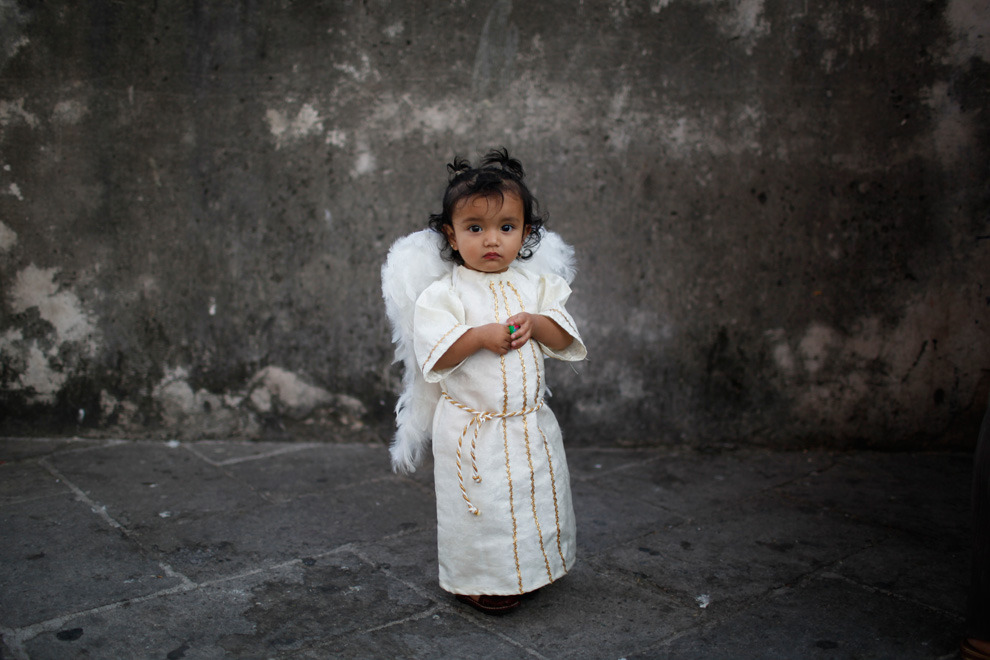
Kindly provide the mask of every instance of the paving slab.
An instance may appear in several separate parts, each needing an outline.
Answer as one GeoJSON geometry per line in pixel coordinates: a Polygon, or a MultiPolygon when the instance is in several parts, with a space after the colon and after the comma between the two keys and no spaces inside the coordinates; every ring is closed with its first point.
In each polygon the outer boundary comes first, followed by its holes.
{"type": "MultiPolygon", "coordinates": [[[[396,579],[408,584],[446,609],[460,610],[479,625],[488,627],[519,648],[526,649],[538,657],[560,658],[569,657],[578,650],[593,648],[604,657],[620,657],[625,649],[659,640],[691,625],[697,613],[694,607],[679,608],[674,601],[646,585],[637,585],[585,554],[566,576],[527,599],[519,611],[496,620],[459,605],[437,586],[435,537],[425,532],[417,532],[368,547],[360,546],[360,554],[379,568],[387,571],[396,579]]],[[[434,657],[460,657],[455,654],[434,657]]]]}
{"type": "Polygon", "coordinates": [[[421,528],[415,528],[368,543],[359,543],[352,546],[363,559],[394,579],[437,601],[449,600],[451,597],[439,587],[438,564],[435,518],[432,525],[421,528]]]}
{"type": "Polygon", "coordinates": [[[498,630],[480,626],[457,613],[438,608],[426,611],[420,616],[385,627],[324,642],[316,642],[296,657],[317,660],[328,658],[470,658],[480,660],[500,660],[530,656],[527,650],[508,639],[498,630]]]}
{"type": "Polygon", "coordinates": [[[233,479],[218,467],[207,463],[180,447],[172,448],[163,443],[128,443],[59,454],[45,460],[58,474],[93,500],[106,506],[108,514],[123,525],[129,526],[155,519],[183,515],[203,515],[213,512],[255,507],[265,503],[263,498],[247,486],[233,479]]]}
{"type": "Polygon", "coordinates": [[[278,503],[198,515],[180,512],[167,519],[157,518],[135,529],[134,536],[145,546],[153,549],[178,571],[197,581],[238,574],[254,566],[278,564],[296,557],[318,555],[351,543],[380,538],[417,524],[435,510],[432,501],[418,489],[396,482],[392,487],[370,492],[366,488],[352,487],[278,503]]]}
{"type": "Polygon", "coordinates": [[[71,438],[3,438],[0,444],[0,466],[13,462],[46,456],[55,452],[68,449],[92,447],[105,445],[106,441],[71,438]]]}
{"type": "Polygon", "coordinates": [[[922,536],[893,530],[887,538],[834,564],[829,570],[854,582],[906,599],[924,603],[933,608],[960,617],[964,615],[969,574],[970,548],[959,541],[962,537],[944,536],[922,536]]]}
{"type": "Polygon", "coordinates": [[[169,574],[157,560],[91,510],[90,506],[68,494],[5,505],[0,510],[0,591],[0,621],[4,627],[23,627],[72,611],[84,610],[121,600],[142,596],[179,583],[179,579],[169,574]]]}
{"type": "MultiPolygon", "coordinates": [[[[39,627],[23,645],[26,654],[33,658],[97,657],[107,658],[167,657],[180,658],[219,658],[225,656],[224,640],[255,635],[255,626],[244,614],[255,605],[254,590],[269,582],[288,583],[300,580],[301,563],[206,585],[193,585],[186,589],[159,592],[147,598],[137,599],[62,619],[49,626],[39,627]]],[[[263,657],[264,648],[258,645],[256,657],[263,657]]]]}
{"type": "Polygon", "coordinates": [[[242,461],[266,458],[274,458],[282,454],[299,452],[315,446],[323,446],[324,443],[301,442],[297,443],[257,441],[206,440],[192,443],[188,442],[180,445],[176,442],[170,444],[181,446],[214,465],[223,465],[234,464],[242,461]]]}
{"type": "Polygon", "coordinates": [[[822,659],[832,660],[869,658],[899,660],[953,658],[959,641],[954,631],[954,620],[929,609],[826,576],[810,578],[806,583],[781,589],[763,599],[758,607],[746,608],[654,648],[628,655],[629,660],[663,657],[676,658],[760,658],[765,660],[822,659]]]}
{"type": "MultiPolygon", "coordinates": [[[[676,601],[661,594],[622,579],[603,565],[586,561],[576,565],[568,575],[524,602],[524,608],[496,625],[501,633],[545,658],[622,658],[629,650],[649,645],[690,627],[696,614],[695,608],[680,607],[676,601]]],[[[482,624],[489,625],[489,618],[481,614],[471,614],[482,624]]]]}
{"type": "MultiPolygon", "coordinates": [[[[375,453],[364,446],[341,446],[315,445],[301,448],[297,451],[285,451],[272,455],[262,455],[246,460],[221,464],[226,472],[243,483],[247,484],[273,502],[286,502],[302,496],[319,495],[330,489],[337,489],[372,479],[395,480],[389,468],[387,452],[383,448],[375,453]]],[[[380,487],[372,487],[372,491],[381,491],[380,487]]]]}
{"type": "Polygon", "coordinates": [[[962,453],[776,452],[759,449],[697,452],[675,448],[579,447],[568,452],[578,529],[578,561],[567,576],[524,600],[523,608],[504,618],[487,617],[457,602],[437,585],[436,521],[431,460],[413,475],[392,475],[385,444],[326,442],[148,441],[0,438],[0,657],[5,658],[559,658],[950,658],[960,632],[968,566],[968,493],[972,458],[962,453]]]}
{"type": "Polygon", "coordinates": [[[684,523],[684,518],[676,513],[636,498],[630,498],[618,489],[602,483],[583,480],[572,483],[572,494],[577,525],[577,540],[579,552],[596,553],[646,535],[684,523]]]}
{"type": "Polygon", "coordinates": [[[923,534],[942,534],[955,535],[968,529],[972,465],[972,457],[960,454],[948,454],[859,452],[839,455],[829,468],[812,473],[781,488],[781,494],[820,508],[839,510],[873,524],[893,527],[923,534]]]}
{"type": "Polygon", "coordinates": [[[627,501],[641,501],[673,511],[685,517],[692,518],[781,486],[831,467],[835,459],[826,452],[774,452],[757,450],[706,454],[674,452],[657,455],[655,451],[653,459],[630,452],[627,462],[610,470],[606,466],[603,478],[597,479],[613,487],[627,501]]]}
{"type": "Polygon", "coordinates": [[[401,583],[394,581],[350,552],[344,551],[326,557],[304,560],[294,580],[267,580],[252,587],[249,606],[242,614],[252,625],[252,633],[225,637],[219,643],[231,657],[242,657],[260,652],[291,656],[315,645],[325,649],[325,644],[338,645],[341,639],[349,635],[382,628],[398,621],[405,621],[433,605],[432,601],[401,583]]]}
{"type": "Polygon", "coordinates": [[[11,504],[60,495],[69,492],[68,488],[44,466],[36,462],[32,462],[22,465],[16,465],[9,464],[0,465],[0,507],[11,504]]]}
{"type": "Polygon", "coordinates": [[[887,537],[887,531],[836,515],[806,511],[765,494],[668,529],[662,530],[606,553],[609,563],[618,569],[651,582],[660,590],[675,594],[685,603],[707,600],[714,611],[730,610],[773,590],[795,582],[807,574],[826,567],[887,537]]]}

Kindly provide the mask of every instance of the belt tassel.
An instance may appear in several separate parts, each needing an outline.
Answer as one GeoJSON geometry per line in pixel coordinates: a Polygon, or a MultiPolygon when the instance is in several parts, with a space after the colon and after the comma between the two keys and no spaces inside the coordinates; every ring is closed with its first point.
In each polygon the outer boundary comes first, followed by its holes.
{"type": "Polygon", "coordinates": [[[470,450],[472,469],[472,479],[477,483],[482,483],[482,478],[477,468],[476,447],[479,432],[482,424],[493,419],[504,419],[526,415],[537,411],[544,405],[542,399],[533,407],[512,412],[498,413],[487,411],[478,411],[452,398],[446,392],[442,392],[442,397],[456,407],[472,415],[462,432],[459,439],[456,454],[456,464],[458,481],[462,496],[467,505],[468,511],[474,515],[480,515],[480,510],[469,500],[462,473],[462,466],[461,459],[464,439],[472,425],[475,427],[470,450]]]}

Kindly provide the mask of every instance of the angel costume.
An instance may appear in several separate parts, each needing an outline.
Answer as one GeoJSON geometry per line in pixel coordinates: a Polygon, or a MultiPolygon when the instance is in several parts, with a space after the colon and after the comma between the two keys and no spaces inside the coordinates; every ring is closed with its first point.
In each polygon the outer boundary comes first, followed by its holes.
{"type": "MultiPolygon", "coordinates": [[[[544,355],[568,361],[584,360],[587,350],[565,305],[570,293],[567,279],[573,278],[569,247],[549,232],[540,246],[544,263],[549,256],[555,267],[539,273],[540,263],[518,262],[503,273],[489,274],[447,264],[445,273],[423,291],[415,301],[412,346],[420,392],[417,396],[409,380],[399,404],[399,430],[392,452],[395,467],[408,470],[419,448],[411,446],[402,426],[415,427],[409,408],[436,396],[431,412],[438,527],[439,576],[441,588],[456,594],[514,595],[533,591],[563,576],[575,562],[575,525],[568,472],[560,428],[544,399],[546,392],[544,355]],[[433,366],[470,327],[502,322],[521,311],[544,315],[557,322],[574,340],[565,350],[553,351],[533,340],[503,357],[483,349],[450,369],[438,370],[433,366]],[[431,396],[422,395],[435,383],[439,385],[431,396]]],[[[412,356],[404,354],[408,372],[412,356]]],[[[394,328],[399,320],[390,312],[394,328]]]]}

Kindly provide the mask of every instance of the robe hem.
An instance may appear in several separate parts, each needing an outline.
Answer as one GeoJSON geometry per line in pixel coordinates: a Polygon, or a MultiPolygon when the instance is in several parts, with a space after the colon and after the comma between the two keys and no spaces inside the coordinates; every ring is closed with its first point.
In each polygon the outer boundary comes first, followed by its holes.
{"type": "Polygon", "coordinates": [[[575,558],[568,564],[569,568],[556,577],[550,580],[545,580],[530,589],[521,592],[517,590],[508,591],[502,590],[467,590],[454,588],[446,584],[441,579],[439,586],[445,591],[454,595],[465,595],[469,596],[480,595],[505,596],[522,595],[538,590],[556,582],[568,575],[576,562],[575,558]]]}

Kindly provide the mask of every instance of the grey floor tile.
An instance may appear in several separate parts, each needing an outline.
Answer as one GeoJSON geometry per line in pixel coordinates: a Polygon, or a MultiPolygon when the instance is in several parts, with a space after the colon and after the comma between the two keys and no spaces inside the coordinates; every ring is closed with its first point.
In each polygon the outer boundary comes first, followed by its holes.
{"type": "Polygon", "coordinates": [[[386,484],[376,482],[329,490],[318,495],[312,495],[274,504],[265,503],[251,507],[240,506],[230,509],[206,513],[178,511],[170,517],[153,519],[134,528],[133,537],[156,552],[176,570],[196,581],[209,580],[242,572],[252,567],[276,564],[296,558],[318,555],[351,543],[373,540],[422,524],[430,524],[434,508],[431,499],[414,486],[402,483],[386,484]]]}
{"type": "Polygon", "coordinates": [[[602,484],[597,481],[580,480],[572,483],[572,494],[577,527],[578,548],[581,553],[596,553],[662,529],[683,523],[684,518],[677,514],[639,499],[632,499],[625,495],[610,482],[602,484]]]}
{"type": "Polygon", "coordinates": [[[670,529],[659,531],[606,553],[606,560],[617,569],[655,584],[658,589],[676,595],[683,602],[694,602],[701,598],[709,599],[711,609],[716,612],[736,607],[738,603],[791,583],[807,574],[824,568],[854,553],[874,545],[887,537],[889,532],[838,515],[804,511],[765,494],[670,529]]]}
{"type": "Polygon", "coordinates": [[[964,615],[969,578],[970,552],[968,539],[948,536],[923,536],[911,533],[894,531],[889,537],[843,560],[828,569],[855,582],[959,616],[964,615]]]}
{"type": "Polygon", "coordinates": [[[262,493],[270,500],[278,502],[288,501],[296,497],[322,493],[332,488],[345,487],[358,482],[392,477],[385,447],[357,445],[319,445],[305,447],[293,452],[287,452],[268,457],[264,455],[253,460],[246,460],[225,466],[225,470],[234,477],[262,493]]]}
{"type": "Polygon", "coordinates": [[[704,515],[710,511],[759,494],[831,465],[834,459],[822,452],[775,452],[752,450],[727,452],[709,455],[692,452],[675,452],[653,460],[644,460],[630,464],[614,474],[607,474],[603,478],[628,500],[641,501],[673,511],[688,518],[704,515]]]}
{"type": "Polygon", "coordinates": [[[957,534],[969,526],[970,485],[972,457],[962,454],[887,454],[871,452],[839,454],[833,467],[806,476],[780,489],[782,494],[813,506],[828,510],[838,510],[868,522],[924,534],[957,534]]]}
{"type": "Polygon", "coordinates": [[[63,622],[57,629],[42,630],[22,644],[32,658],[100,657],[107,658],[250,658],[293,657],[301,649],[350,634],[387,625],[394,620],[403,620],[429,608],[431,603],[408,589],[389,580],[355,556],[345,553],[306,561],[135,602],[126,606],[81,615],[63,622]]]}
{"type": "Polygon", "coordinates": [[[713,624],[660,647],[629,655],[629,660],[644,658],[752,658],[790,660],[797,658],[838,660],[866,658],[900,660],[929,660],[953,656],[958,643],[956,621],[911,603],[889,598],[839,580],[815,579],[798,586],[783,589],[748,608],[743,608],[713,624]]]}
{"type": "Polygon", "coordinates": [[[217,467],[209,464],[181,447],[171,447],[163,443],[129,443],[95,448],[89,451],[65,453],[47,459],[56,470],[93,500],[106,508],[109,515],[125,526],[144,526],[158,519],[255,508],[266,503],[265,499],[247,485],[236,480],[217,467]]]}
{"type": "Polygon", "coordinates": [[[499,634],[493,634],[491,628],[481,627],[461,616],[444,610],[428,611],[423,617],[401,622],[386,628],[332,640],[303,649],[303,653],[292,657],[311,658],[315,660],[326,658],[351,658],[355,659],[384,658],[468,658],[480,660],[497,660],[525,657],[527,652],[499,634]]]}
{"type": "Polygon", "coordinates": [[[5,626],[20,627],[63,615],[155,592],[179,584],[179,580],[166,574],[159,563],[83,503],[70,494],[10,505],[0,509],[0,568],[0,623],[5,626]]]}

